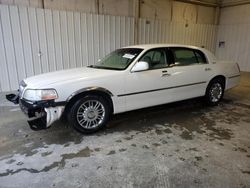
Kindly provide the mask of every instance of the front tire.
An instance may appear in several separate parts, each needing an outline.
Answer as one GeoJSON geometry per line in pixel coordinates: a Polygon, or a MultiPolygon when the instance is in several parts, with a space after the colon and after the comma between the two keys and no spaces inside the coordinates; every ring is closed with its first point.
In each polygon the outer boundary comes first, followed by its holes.
{"type": "Polygon", "coordinates": [[[72,106],[70,114],[70,121],[74,128],[82,133],[92,133],[97,131],[101,129],[106,125],[109,118],[110,117],[111,109],[107,101],[104,97],[95,95],[88,95],[76,101],[76,103],[72,106]]]}
{"type": "Polygon", "coordinates": [[[206,90],[206,94],[205,97],[207,104],[211,105],[212,106],[218,105],[218,104],[222,99],[224,95],[224,93],[225,83],[223,79],[218,78],[211,80],[206,90]]]}

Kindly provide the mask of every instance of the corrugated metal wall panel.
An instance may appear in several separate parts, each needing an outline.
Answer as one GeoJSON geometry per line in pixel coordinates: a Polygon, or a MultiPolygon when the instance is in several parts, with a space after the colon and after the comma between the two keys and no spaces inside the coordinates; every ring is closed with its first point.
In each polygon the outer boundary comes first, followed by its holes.
{"type": "MultiPolygon", "coordinates": [[[[83,66],[92,64],[109,52],[119,47],[131,45],[135,44],[135,18],[129,17],[88,14],[77,12],[62,11],[1,5],[0,6],[0,54],[1,58],[0,65],[0,91],[7,91],[17,89],[19,81],[26,77],[42,73],[63,69],[83,66]]],[[[214,39],[216,31],[216,26],[193,24],[186,27],[184,23],[176,23],[159,20],[155,20],[139,19],[138,26],[138,43],[142,44],[147,43],[164,43],[168,42],[204,46],[213,51],[214,51],[214,39]]]]}
{"type": "Polygon", "coordinates": [[[134,18],[127,17],[98,15],[75,12],[62,11],[33,8],[0,5],[0,54],[1,58],[0,65],[0,91],[7,91],[17,89],[19,81],[26,77],[46,72],[89,65],[94,63],[110,51],[120,47],[134,44],[134,18]]]}
{"type": "Polygon", "coordinates": [[[139,44],[154,43],[176,43],[183,44],[194,45],[202,47],[203,46],[211,51],[215,52],[215,41],[217,26],[213,25],[195,24],[190,24],[186,27],[185,23],[177,23],[164,21],[144,19],[139,19],[139,44]]]}
{"type": "Polygon", "coordinates": [[[10,8],[9,11],[11,22],[11,26],[13,41],[14,51],[15,55],[16,67],[18,78],[19,80],[27,76],[26,71],[25,61],[24,56],[24,50],[23,46],[21,29],[20,24],[19,13],[17,7],[8,7],[10,8]]]}
{"type": "Polygon", "coordinates": [[[10,86],[9,73],[7,62],[6,52],[5,48],[3,31],[2,14],[0,14],[0,46],[0,53],[1,61],[0,59],[1,64],[0,69],[0,91],[2,91],[6,90],[6,91],[10,90],[10,86]]]}
{"type": "Polygon", "coordinates": [[[82,52],[81,54],[82,48],[82,44],[81,39],[82,41],[81,35],[82,31],[81,30],[81,17],[80,13],[76,12],[75,14],[74,12],[74,33],[75,49],[76,63],[76,67],[78,67],[82,66],[82,52]]]}
{"type": "Polygon", "coordinates": [[[45,10],[45,26],[47,37],[47,48],[49,67],[49,71],[55,71],[57,68],[55,47],[54,34],[53,26],[52,11],[50,10],[45,10]]]}
{"type": "Polygon", "coordinates": [[[30,23],[29,22],[28,13],[28,9],[25,7],[20,7],[19,9],[20,21],[21,29],[23,50],[24,56],[24,60],[26,72],[26,76],[28,77],[34,75],[34,69],[32,52],[31,41],[31,37],[29,27],[30,23]]]}
{"type": "Polygon", "coordinates": [[[228,60],[238,62],[242,71],[250,71],[249,57],[250,45],[250,34],[249,36],[250,30],[250,24],[236,24],[232,25],[223,25],[219,26],[218,31],[217,43],[216,50],[216,54],[219,59],[228,60]],[[225,47],[219,47],[218,43],[224,41],[225,43],[225,47]]]}
{"type": "MultiPolygon", "coordinates": [[[[42,73],[41,59],[39,55],[40,49],[40,42],[38,32],[38,27],[37,20],[36,9],[32,8],[28,8],[28,15],[29,27],[28,29],[30,33],[31,45],[32,57],[32,61],[34,69],[34,75],[42,73]]],[[[15,88],[16,86],[17,82],[16,84],[15,82],[15,88]]],[[[13,87],[10,88],[14,89],[13,87]]]]}
{"type": "MultiPolygon", "coordinates": [[[[10,10],[8,6],[0,6],[1,24],[2,33],[2,37],[1,39],[3,42],[3,46],[6,59],[5,58],[6,62],[0,61],[1,63],[1,68],[3,63],[7,65],[7,70],[4,70],[4,72],[6,71],[8,72],[9,86],[6,86],[11,89],[16,88],[19,77],[17,70],[17,66],[15,50],[13,38],[13,32],[11,22],[10,14],[10,10]]],[[[5,83],[3,83],[3,86],[1,83],[1,87],[6,88],[5,83]]],[[[2,73],[2,67],[1,69],[1,75],[2,73]]]]}
{"type": "Polygon", "coordinates": [[[54,32],[52,34],[54,39],[53,43],[54,42],[55,60],[55,66],[56,70],[58,70],[63,69],[63,65],[62,44],[63,46],[61,39],[61,35],[60,20],[60,16],[59,11],[52,11],[52,15],[51,13],[53,27],[52,31],[54,32]]]}

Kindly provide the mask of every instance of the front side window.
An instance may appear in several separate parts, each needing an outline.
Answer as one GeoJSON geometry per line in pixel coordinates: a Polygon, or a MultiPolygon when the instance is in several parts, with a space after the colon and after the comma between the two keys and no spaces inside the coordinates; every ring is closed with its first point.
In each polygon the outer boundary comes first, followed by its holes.
{"type": "Polygon", "coordinates": [[[124,49],[119,49],[112,52],[108,55],[99,61],[97,65],[91,65],[88,67],[95,68],[103,69],[120,70],[125,70],[142,51],[142,49],[138,48],[122,48],[124,49]]]}
{"type": "Polygon", "coordinates": [[[149,69],[153,69],[166,68],[167,66],[167,60],[166,53],[165,49],[155,49],[148,51],[143,55],[139,61],[144,61],[148,63],[149,65],[149,69]]]}

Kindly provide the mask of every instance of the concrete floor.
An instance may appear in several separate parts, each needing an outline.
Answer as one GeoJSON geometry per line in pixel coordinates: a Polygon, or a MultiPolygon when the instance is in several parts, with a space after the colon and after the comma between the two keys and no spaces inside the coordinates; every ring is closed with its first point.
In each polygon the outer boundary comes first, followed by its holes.
{"type": "Polygon", "coordinates": [[[0,109],[0,187],[121,187],[228,187],[250,187],[250,73],[242,73],[242,78],[240,86],[227,92],[223,101],[218,107],[205,107],[200,99],[190,100],[121,114],[113,117],[107,129],[92,135],[82,135],[61,122],[57,123],[48,130],[36,132],[29,129],[24,116],[17,106],[4,106],[8,103],[2,102],[0,109]]]}

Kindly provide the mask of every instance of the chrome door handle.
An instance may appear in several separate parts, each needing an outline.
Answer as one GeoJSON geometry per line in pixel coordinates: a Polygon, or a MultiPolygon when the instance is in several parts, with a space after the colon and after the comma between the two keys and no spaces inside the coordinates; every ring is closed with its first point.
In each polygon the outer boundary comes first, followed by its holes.
{"type": "Polygon", "coordinates": [[[168,73],[164,73],[163,75],[162,73],[162,77],[165,77],[170,76],[172,75],[168,73]]]}
{"type": "Polygon", "coordinates": [[[170,75],[172,74],[169,74],[167,70],[163,70],[162,73],[162,77],[172,76],[170,75]]]}
{"type": "Polygon", "coordinates": [[[213,69],[209,68],[205,68],[205,71],[211,71],[213,69]]]}

